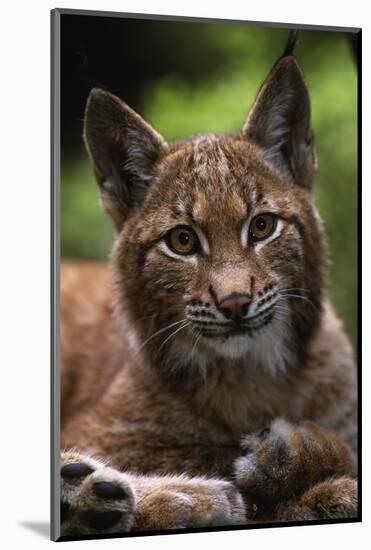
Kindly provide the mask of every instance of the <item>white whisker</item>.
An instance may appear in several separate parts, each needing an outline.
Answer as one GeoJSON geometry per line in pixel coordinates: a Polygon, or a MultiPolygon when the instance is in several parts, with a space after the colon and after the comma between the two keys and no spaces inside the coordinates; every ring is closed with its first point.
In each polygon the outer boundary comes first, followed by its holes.
{"type": "Polygon", "coordinates": [[[279,292],[294,292],[295,290],[299,292],[309,292],[311,291],[306,288],[281,288],[280,287],[279,292]]]}
{"type": "Polygon", "coordinates": [[[157,331],[144,341],[144,342],[138,349],[136,353],[139,353],[148,342],[163,332],[175,326],[181,324],[179,323],[183,323],[188,320],[186,319],[182,319],[182,320],[172,323],[163,328],[162,328],[157,331]]]}
{"type": "Polygon", "coordinates": [[[198,331],[198,335],[196,332],[196,336],[195,341],[192,348],[191,352],[191,356],[195,353],[197,345],[202,335],[201,331],[198,331]]]}
{"type": "Polygon", "coordinates": [[[308,302],[311,306],[318,310],[317,306],[308,298],[304,296],[293,294],[280,294],[280,298],[292,298],[301,299],[308,302]]]}
{"type": "Polygon", "coordinates": [[[191,324],[189,321],[185,320],[185,324],[180,327],[179,327],[168,336],[162,343],[159,349],[159,351],[160,351],[167,341],[174,336],[179,332],[185,328],[186,328],[191,324]]]}

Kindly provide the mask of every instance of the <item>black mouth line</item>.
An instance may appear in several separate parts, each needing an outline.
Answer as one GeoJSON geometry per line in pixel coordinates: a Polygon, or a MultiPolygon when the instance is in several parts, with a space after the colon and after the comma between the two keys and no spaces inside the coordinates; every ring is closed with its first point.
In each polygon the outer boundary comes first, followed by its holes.
{"type": "Polygon", "coordinates": [[[263,325],[267,319],[271,320],[274,314],[275,304],[273,304],[267,308],[263,311],[254,316],[254,317],[247,320],[240,325],[243,328],[251,328],[249,329],[259,328],[263,325]]]}
{"type": "Polygon", "coordinates": [[[226,339],[237,336],[246,336],[251,337],[258,331],[262,328],[269,324],[269,322],[274,318],[274,312],[269,312],[259,324],[253,326],[245,325],[240,325],[233,328],[227,331],[220,332],[209,329],[205,329],[199,328],[201,335],[207,338],[219,338],[226,339]]]}
{"type": "Polygon", "coordinates": [[[225,328],[227,333],[231,330],[235,331],[239,329],[252,329],[259,328],[261,325],[260,319],[264,321],[267,316],[271,313],[275,306],[275,304],[273,304],[264,310],[265,311],[260,312],[253,317],[249,319],[242,320],[242,323],[236,323],[232,321],[224,322],[205,320],[190,318],[188,319],[192,322],[201,330],[204,328],[206,330],[212,329],[214,327],[220,327],[225,328]]]}
{"type": "Polygon", "coordinates": [[[196,319],[192,316],[188,317],[188,320],[196,324],[201,326],[201,327],[206,325],[210,327],[225,327],[223,328],[238,327],[253,328],[255,326],[250,324],[253,323],[264,317],[273,310],[276,304],[274,303],[268,307],[263,311],[261,311],[254,316],[249,319],[242,319],[242,323],[237,323],[237,324],[233,321],[229,321],[225,322],[210,320],[196,319]]]}

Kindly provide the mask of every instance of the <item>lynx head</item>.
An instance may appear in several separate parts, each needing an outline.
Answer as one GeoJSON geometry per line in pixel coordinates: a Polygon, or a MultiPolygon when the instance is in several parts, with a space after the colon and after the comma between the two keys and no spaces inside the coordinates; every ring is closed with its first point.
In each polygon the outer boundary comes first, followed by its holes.
{"type": "Polygon", "coordinates": [[[315,161],[308,92],[298,65],[293,56],[286,56],[275,65],[262,87],[240,134],[235,136],[204,135],[181,143],[167,144],[159,134],[117,97],[97,89],[92,91],[87,102],[84,137],[100,188],[102,202],[118,233],[112,254],[119,302],[134,326],[141,352],[166,372],[185,371],[195,366],[215,363],[257,365],[274,372],[297,361],[318,322],[321,300],[323,260],[323,241],[320,219],[312,200],[311,189],[315,168],[315,161]]]}

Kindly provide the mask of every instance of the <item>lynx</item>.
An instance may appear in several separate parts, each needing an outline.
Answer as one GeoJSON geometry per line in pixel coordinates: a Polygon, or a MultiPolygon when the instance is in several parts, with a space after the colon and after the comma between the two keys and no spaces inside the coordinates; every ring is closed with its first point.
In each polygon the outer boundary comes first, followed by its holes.
{"type": "Polygon", "coordinates": [[[104,533],[353,517],[357,516],[356,454],[356,373],[351,346],[325,293],[326,247],[321,220],[311,194],[316,165],[308,90],[294,55],[285,55],[277,62],[266,79],[239,135],[203,135],[171,145],[120,99],[101,89],[92,89],[87,102],[83,134],[99,186],[102,204],[117,232],[109,267],[92,263],[64,262],[61,273],[62,301],[62,402],[61,533],[66,536],[104,533]]]}

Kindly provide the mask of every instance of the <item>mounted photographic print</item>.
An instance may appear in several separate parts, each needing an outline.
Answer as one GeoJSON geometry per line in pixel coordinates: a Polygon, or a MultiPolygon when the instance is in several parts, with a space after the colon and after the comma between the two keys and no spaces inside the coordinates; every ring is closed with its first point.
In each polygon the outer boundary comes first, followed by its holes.
{"type": "Polygon", "coordinates": [[[57,9],[52,11],[52,141],[53,256],[52,475],[52,539],[69,540],[359,521],[361,517],[357,480],[358,460],[357,439],[359,331],[357,327],[357,244],[358,155],[357,132],[361,30],[355,29],[285,25],[57,9]]]}

